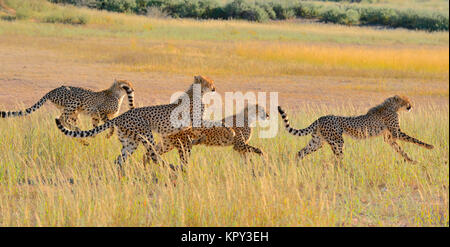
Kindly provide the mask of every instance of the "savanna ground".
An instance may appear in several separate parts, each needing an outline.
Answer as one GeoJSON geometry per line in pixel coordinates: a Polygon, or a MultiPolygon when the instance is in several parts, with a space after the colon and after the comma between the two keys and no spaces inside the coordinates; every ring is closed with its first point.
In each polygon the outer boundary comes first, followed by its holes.
{"type": "MultiPolygon", "coordinates": [[[[120,151],[120,144],[116,137],[107,140],[102,134],[90,141],[88,148],[62,134],[55,128],[54,119],[59,113],[49,104],[27,118],[0,120],[0,226],[449,226],[449,47],[448,32],[424,32],[399,29],[391,30],[368,27],[350,27],[298,21],[255,23],[240,21],[207,21],[164,19],[111,13],[50,4],[42,0],[24,1],[4,0],[9,9],[0,8],[0,14],[26,16],[9,22],[5,17],[0,23],[0,110],[14,110],[32,105],[50,90],[63,84],[85,87],[97,90],[108,87],[114,78],[127,79],[135,84],[137,106],[167,103],[173,92],[185,90],[197,73],[214,78],[219,93],[234,91],[279,92],[279,104],[287,109],[294,127],[306,127],[318,117],[326,114],[345,115],[364,114],[368,108],[395,94],[408,95],[414,102],[413,111],[400,114],[400,124],[405,132],[436,147],[431,151],[401,141],[400,146],[419,164],[407,164],[380,138],[358,141],[346,137],[345,156],[342,166],[335,166],[328,145],[298,163],[294,156],[311,138],[289,136],[280,126],[278,135],[272,139],[261,139],[256,132],[250,143],[268,153],[267,160],[253,156],[250,161],[243,159],[229,147],[220,148],[194,147],[187,174],[178,174],[174,187],[167,168],[154,165],[142,166],[143,147],[131,157],[125,167],[126,178],[118,178],[113,161],[120,151]],[[47,23],[48,16],[82,16],[87,22],[81,25],[47,23]]],[[[178,153],[172,152],[162,157],[172,163],[179,163],[178,153]]],[[[83,129],[91,127],[84,116],[83,129]]]]}

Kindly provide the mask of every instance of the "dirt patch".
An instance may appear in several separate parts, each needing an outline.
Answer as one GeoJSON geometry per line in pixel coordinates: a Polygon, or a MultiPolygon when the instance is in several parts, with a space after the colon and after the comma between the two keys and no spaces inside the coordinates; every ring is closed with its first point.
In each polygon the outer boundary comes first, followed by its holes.
{"type": "MultiPolygon", "coordinates": [[[[131,80],[134,84],[136,89],[136,102],[138,106],[168,103],[171,95],[177,91],[184,91],[192,81],[195,71],[190,75],[182,75],[153,72],[124,72],[102,63],[91,63],[67,58],[53,51],[37,49],[29,47],[1,46],[0,51],[0,105],[8,107],[16,105],[32,105],[51,89],[64,85],[78,86],[98,90],[106,88],[113,82],[114,78],[131,80]]],[[[441,83],[423,83],[419,81],[391,80],[384,84],[371,79],[363,78],[343,78],[330,76],[316,77],[305,76],[249,77],[219,77],[210,75],[216,82],[216,86],[219,93],[240,91],[244,93],[249,91],[258,92],[278,92],[279,103],[292,108],[300,108],[305,105],[353,105],[364,109],[394,94],[408,94],[408,92],[415,92],[411,97],[416,102],[431,102],[448,107],[448,95],[420,95],[417,91],[448,90],[448,85],[441,83]]]]}

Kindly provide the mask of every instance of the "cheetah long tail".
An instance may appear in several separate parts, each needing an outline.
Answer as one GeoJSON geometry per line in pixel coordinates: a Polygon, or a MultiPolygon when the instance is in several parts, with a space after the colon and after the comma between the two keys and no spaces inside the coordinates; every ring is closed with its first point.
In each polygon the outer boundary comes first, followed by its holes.
{"type": "Polygon", "coordinates": [[[303,129],[295,129],[291,127],[286,113],[285,112],[280,106],[278,106],[278,110],[284,122],[285,126],[285,128],[290,134],[298,136],[305,136],[311,134],[317,126],[317,120],[308,127],[303,129]]]}
{"type": "Polygon", "coordinates": [[[36,103],[31,107],[24,110],[16,111],[0,111],[0,117],[2,118],[17,117],[26,116],[32,113],[41,107],[48,99],[48,94],[47,94],[43,97],[36,103]]]}
{"type": "Polygon", "coordinates": [[[134,101],[134,90],[126,86],[121,87],[124,88],[127,94],[128,102],[129,105],[129,109],[133,109],[135,108],[134,101]]]}
{"type": "Polygon", "coordinates": [[[96,128],[86,131],[73,131],[68,129],[64,127],[59,119],[55,119],[56,124],[59,130],[65,134],[65,135],[77,138],[84,138],[94,136],[110,128],[114,125],[114,119],[108,121],[102,125],[96,127],[96,128]]]}

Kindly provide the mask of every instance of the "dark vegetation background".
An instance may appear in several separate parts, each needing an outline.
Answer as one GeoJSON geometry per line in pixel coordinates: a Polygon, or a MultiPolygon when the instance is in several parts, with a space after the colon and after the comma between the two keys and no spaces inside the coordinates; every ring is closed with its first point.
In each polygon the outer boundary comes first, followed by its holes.
{"type": "Polygon", "coordinates": [[[322,22],[349,25],[379,25],[394,28],[400,27],[410,29],[433,31],[449,31],[449,14],[438,11],[414,9],[409,8],[370,6],[371,0],[365,0],[363,5],[360,0],[340,0],[328,1],[340,3],[325,3],[326,1],[311,1],[289,0],[280,1],[272,0],[258,0],[254,1],[242,0],[223,1],[219,0],[48,0],[54,3],[61,3],[117,12],[135,13],[143,15],[155,13],[176,18],[217,19],[241,19],[262,22],[270,20],[283,20],[297,18],[315,19],[322,22]]]}

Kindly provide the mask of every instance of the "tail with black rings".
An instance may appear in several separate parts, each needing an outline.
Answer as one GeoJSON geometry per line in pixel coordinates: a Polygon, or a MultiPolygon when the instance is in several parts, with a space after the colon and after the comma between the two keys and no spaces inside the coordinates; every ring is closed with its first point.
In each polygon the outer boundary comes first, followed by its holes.
{"type": "Polygon", "coordinates": [[[64,127],[59,119],[55,119],[55,122],[59,130],[66,135],[69,136],[76,138],[83,138],[95,136],[100,133],[114,126],[114,119],[108,121],[102,125],[98,126],[93,129],[86,131],[73,131],[68,129],[64,127]]]}
{"type": "Polygon", "coordinates": [[[317,126],[318,122],[316,121],[312,123],[309,127],[302,129],[296,129],[291,127],[286,113],[285,112],[279,105],[278,108],[279,114],[280,114],[285,126],[285,129],[291,134],[297,136],[305,136],[311,134],[317,126]]]}
{"type": "Polygon", "coordinates": [[[19,117],[26,116],[32,113],[41,107],[48,99],[48,94],[46,94],[46,95],[39,100],[39,101],[29,108],[25,109],[26,110],[14,111],[0,111],[0,117],[2,118],[19,117]]]}
{"type": "Polygon", "coordinates": [[[129,109],[133,109],[135,108],[134,101],[134,90],[129,87],[125,86],[122,86],[122,88],[126,91],[127,95],[127,97],[129,105],[129,109]]]}

